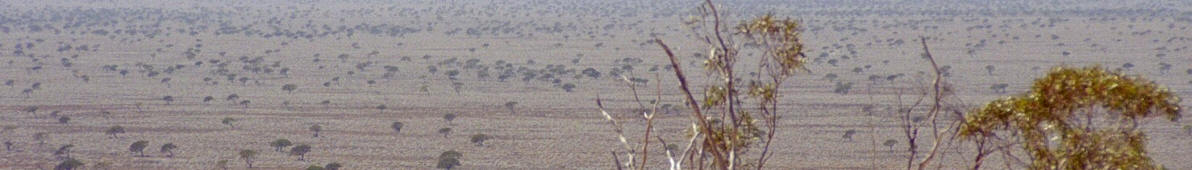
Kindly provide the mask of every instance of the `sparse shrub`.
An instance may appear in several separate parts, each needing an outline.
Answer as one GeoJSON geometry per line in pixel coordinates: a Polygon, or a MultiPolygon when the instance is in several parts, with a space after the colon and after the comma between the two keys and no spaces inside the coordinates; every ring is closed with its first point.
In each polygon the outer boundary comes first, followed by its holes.
{"type": "Polygon", "coordinates": [[[83,162],[79,160],[71,158],[65,160],[53,168],[56,170],[73,170],[81,168],[85,165],[84,164],[83,162]]]}
{"type": "Polygon", "coordinates": [[[843,138],[849,140],[847,141],[852,141],[853,139],[853,135],[856,134],[856,130],[850,129],[848,131],[847,129],[842,137],[843,138]]]}
{"type": "Polygon", "coordinates": [[[172,96],[165,96],[161,99],[166,102],[166,105],[170,105],[174,100],[174,97],[172,96]]]}
{"type": "MultiPolygon", "coordinates": [[[[257,156],[257,152],[252,150],[241,150],[238,155],[239,155],[239,158],[244,160],[248,168],[253,168],[253,165],[252,167],[256,154],[257,156]]],[[[227,167],[223,168],[226,169],[226,168],[227,167]]]]}
{"type": "Polygon", "coordinates": [[[114,139],[115,138],[119,138],[118,135],[118,134],[125,133],[125,131],[124,127],[117,125],[115,126],[113,126],[107,129],[106,134],[112,135],[114,139]]]}
{"type": "Polygon", "coordinates": [[[314,132],[313,137],[319,137],[319,133],[323,130],[322,126],[318,125],[319,124],[315,124],[307,128],[311,131],[314,132]]]}
{"type": "Polygon", "coordinates": [[[228,163],[230,162],[227,160],[220,160],[216,162],[215,167],[216,169],[220,169],[225,170],[229,169],[228,163]]]}
{"type": "Polygon", "coordinates": [[[45,141],[50,139],[48,133],[44,132],[38,132],[33,135],[34,140],[38,141],[40,146],[40,144],[45,144],[45,141]]]}
{"type": "Polygon", "coordinates": [[[996,93],[1006,93],[1006,89],[1009,85],[1005,83],[999,83],[1001,84],[997,84],[991,85],[990,89],[994,91],[996,93]]]}
{"type": "Polygon", "coordinates": [[[144,140],[139,140],[141,141],[137,141],[131,144],[129,148],[129,151],[137,153],[142,157],[144,157],[144,153],[143,150],[148,146],[149,142],[144,140]]]}
{"type": "Polygon", "coordinates": [[[399,133],[404,126],[404,123],[395,121],[391,124],[391,128],[396,132],[394,133],[399,133]]]}
{"type": "Polygon", "coordinates": [[[893,148],[898,142],[899,141],[892,139],[890,139],[883,142],[883,145],[889,147],[891,151],[893,148]]]}
{"type": "Polygon", "coordinates": [[[483,146],[485,141],[486,141],[491,138],[490,136],[483,134],[476,134],[471,136],[470,141],[478,146],[483,146]]]}
{"type": "Polygon", "coordinates": [[[236,126],[232,125],[238,120],[230,117],[226,117],[221,120],[221,123],[229,126],[230,127],[234,128],[236,126]]]}
{"type": "Polygon", "coordinates": [[[71,120],[70,117],[66,116],[61,116],[63,117],[59,117],[58,122],[62,124],[67,124],[71,120]]]}
{"type": "Polygon", "coordinates": [[[292,145],[292,142],[286,139],[278,139],[271,142],[270,141],[270,146],[275,147],[275,149],[277,152],[281,152],[283,148],[292,145]]]}
{"type": "Polygon", "coordinates": [[[438,130],[438,133],[442,134],[445,137],[443,138],[447,138],[450,133],[452,132],[452,128],[448,127],[446,127],[438,130]]]}
{"type": "Polygon", "coordinates": [[[511,114],[515,114],[517,113],[515,109],[515,108],[518,103],[519,102],[515,102],[511,101],[510,102],[506,102],[504,105],[510,112],[511,114]]]}
{"type": "Polygon", "coordinates": [[[71,144],[68,144],[61,146],[58,150],[54,152],[54,155],[58,156],[59,155],[63,156],[67,158],[70,158],[70,149],[74,147],[75,146],[71,144]]]}
{"type": "Polygon", "coordinates": [[[292,92],[298,88],[298,86],[294,84],[286,84],[282,86],[282,90],[287,91],[287,92],[292,94],[292,92]]]}
{"type": "Polygon", "coordinates": [[[444,114],[443,118],[446,122],[450,124],[453,120],[457,117],[456,114],[450,113],[446,113],[448,114],[444,114]]]}
{"type": "Polygon", "coordinates": [[[305,154],[309,153],[311,150],[311,146],[304,144],[296,146],[292,148],[291,149],[290,154],[299,156],[299,159],[297,160],[305,160],[305,154]]]}
{"type": "Polygon", "coordinates": [[[343,165],[337,162],[333,162],[325,165],[324,168],[327,170],[338,170],[343,167],[343,165]]]}
{"type": "Polygon", "coordinates": [[[575,84],[571,83],[567,83],[561,86],[561,88],[565,90],[567,92],[573,92],[573,91],[576,86],[575,84]]]}
{"type": "Polygon", "coordinates": [[[462,164],[461,163],[459,159],[462,158],[462,154],[453,150],[452,150],[441,153],[438,158],[438,162],[436,168],[444,169],[449,170],[458,166],[462,164]]]}
{"type": "Polygon", "coordinates": [[[163,144],[160,148],[160,152],[162,153],[166,153],[168,154],[167,157],[173,157],[174,155],[173,149],[174,150],[178,148],[178,146],[172,143],[165,143],[167,144],[163,144]]]}
{"type": "Polygon", "coordinates": [[[843,95],[848,94],[852,87],[853,83],[851,82],[842,82],[838,81],[835,86],[833,92],[839,94],[843,95]]]}

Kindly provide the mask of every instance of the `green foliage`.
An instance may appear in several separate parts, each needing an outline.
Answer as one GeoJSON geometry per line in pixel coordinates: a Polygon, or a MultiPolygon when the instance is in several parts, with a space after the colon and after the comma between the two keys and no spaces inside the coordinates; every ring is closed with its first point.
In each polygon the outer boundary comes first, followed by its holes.
{"type": "Polygon", "coordinates": [[[324,170],[327,169],[321,166],[315,165],[311,165],[304,169],[307,170],[324,170]]]}
{"type": "Polygon", "coordinates": [[[1023,149],[1033,158],[1030,167],[1034,169],[1154,169],[1158,168],[1145,153],[1145,135],[1137,129],[1142,118],[1162,116],[1174,122],[1181,117],[1179,103],[1180,99],[1166,89],[1141,77],[1127,76],[1098,67],[1075,68],[1057,67],[1044,77],[1036,80],[1029,92],[990,102],[975,112],[966,116],[958,134],[970,140],[997,135],[998,131],[1010,131],[1021,136],[1023,149]],[[1101,115],[1111,123],[1101,123],[1103,128],[1093,127],[1095,114],[1101,115]]]}

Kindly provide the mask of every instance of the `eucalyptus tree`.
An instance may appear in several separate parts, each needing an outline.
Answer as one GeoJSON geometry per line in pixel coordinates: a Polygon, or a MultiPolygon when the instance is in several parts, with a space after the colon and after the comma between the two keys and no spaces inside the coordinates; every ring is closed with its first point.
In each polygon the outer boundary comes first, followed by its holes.
{"type": "MultiPolygon", "coordinates": [[[[1169,90],[1151,81],[1138,76],[1129,76],[1099,67],[1072,68],[1056,67],[1044,77],[1035,80],[1031,90],[1022,94],[995,100],[965,116],[956,134],[963,139],[970,140],[980,145],[991,139],[1012,136],[1019,142],[1023,152],[1032,155],[1031,169],[1156,169],[1160,168],[1147,156],[1145,147],[1146,138],[1140,127],[1146,118],[1161,117],[1174,122],[1181,116],[1180,98],[1169,90]]],[[[981,160],[983,155],[979,154],[975,160],[981,160]]]]}

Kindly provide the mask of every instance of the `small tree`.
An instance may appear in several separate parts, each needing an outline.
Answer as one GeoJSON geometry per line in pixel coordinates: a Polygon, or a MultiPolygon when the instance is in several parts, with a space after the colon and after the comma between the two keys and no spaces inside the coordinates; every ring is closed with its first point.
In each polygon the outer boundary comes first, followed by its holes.
{"type": "Polygon", "coordinates": [[[387,106],[383,104],[376,106],[376,110],[377,109],[379,110],[381,114],[384,114],[384,110],[387,109],[387,106]]]}
{"type": "Polygon", "coordinates": [[[848,141],[852,141],[853,140],[852,137],[856,132],[856,130],[850,129],[846,131],[845,132],[843,136],[841,137],[848,140],[848,141]]]}
{"type": "Polygon", "coordinates": [[[5,141],[4,144],[7,152],[8,151],[12,151],[12,146],[15,144],[11,141],[5,141]]]}
{"type": "Polygon", "coordinates": [[[292,94],[292,92],[298,88],[297,85],[293,84],[286,84],[282,86],[282,90],[286,91],[291,94],[292,94]]]}
{"type": "Polygon", "coordinates": [[[121,126],[117,125],[109,128],[108,129],[106,132],[106,134],[114,136],[112,137],[114,138],[119,138],[117,134],[125,133],[125,129],[121,126]]]}
{"type": "Polygon", "coordinates": [[[297,160],[305,160],[304,158],[305,154],[306,154],[311,151],[311,146],[304,144],[303,145],[299,145],[292,148],[291,149],[290,154],[299,156],[299,159],[297,160]]]}
{"type": "Polygon", "coordinates": [[[248,168],[252,168],[253,160],[254,159],[257,152],[252,150],[243,150],[239,152],[239,158],[240,158],[244,160],[248,168]]]}
{"type": "Polygon", "coordinates": [[[144,149],[148,146],[149,142],[144,140],[140,140],[133,143],[129,146],[129,151],[137,153],[139,153],[141,157],[144,157],[145,156],[143,152],[144,149]]]}
{"type": "Polygon", "coordinates": [[[452,129],[449,127],[445,127],[447,128],[442,128],[438,130],[438,133],[442,134],[444,137],[445,138],[451,133],[452,129]]]}
{"type": "Polygon", "coordinates": [[[292,142],[286,139],[278,139],[271,142],[270,141],[270,146],[275,147],[277,152],[282,152],[282,149],[285,147],[291,146],[292,144],[292,142]]]}
{"type": "Polygon", "coordinates": [[[70,158],[70,149],[75,145],[69,144],[67,144],[62,146],[56,151],[55,151],[54,155],[61,155],[67,158],[70,158]]]}
{"type": "Polygon", "coordinates": [[[45,144],[45,141],[49,139],[48,133],[44,132],[38,132],[33,135],[34,140],[38,141],[39,143],[39,145],[45,144]]]}
{"type": "Polygon", "coordinates": [[[883,142],[883,145],[889,147],[891,151],[893,148],[898,142],[899,141],[892,139],[890,139],[883,142]]]}
{"type": "Polygon", "coordinates": [[[459,94],[461,93],[461,89],[462,89],[464,84],[461,82],[452,82],[451,86],[456,93],[459,94]]]}
{"type": "Polygon", "coordinates": [[[438,159],[440,159],[439,160],[436,167],[441,169],[445,169],[449,170],[457,166],[461,165],[459,159],[462,158],[462,154],[453,150],[452,150],[441,153],[438,159]]]}
{"type": "Polygon", "coordinates": [[[311,131],[314,132],[313,137],[319,137],[319,134],[323,129],[320,125],[316,124],[309,127],[310,132],[311,131]]]}
{"type": "Polygon", "coordinates": [[[237,121],[236,119],[230,117],[226,117],[221,120],[221,123],[229,126],[233,128],[235,128],[233,124],[233,123],[237,121]]]}
{"type": "Polygon", "coordinates": [[[220,169],[225,170],[229,169],[228,165],[229,161],[227,160],[218,160],[215,165],[216,169],[220,169]]]}
{"type": "Polygon", "coordinates": [[[511,114],[516,114],[515,106],[519,103],[517,102],[509,101],[511,102],[507,102],[503,105],[510,111],[511,114]]]}
{"type": "Polygon", "coordinates": [[[470,141],[478,146],[483,146],[485,141],[491,138],[490,136],[483,134],[474,134],[476,135],[472,135],[470,141]]]}
{"type": "Polygon", "coordinates": [[[76,159],[70,158],[66,160],[65,160],[53,168],[56,170],[72,170],[82,168],[85,164],[78,160],[76,159]]]}
{"type": "Polygon", "coordinates": [[[172,143],[165,143],[167,144],[163,144],[160,148],[160,152],[162,153],[166,153],[168,154],[167,157],[171,157],[171,159],[174,155],[173,149],[177,149],[178,146],[172,143]]]}
{"type": "Polygon", "coordinates": [[[334,163],[329,163],[324,166],[325,169],[328,170],[338,170],[343,167],[340,163],[336,162],[332,162],[334,163]]]}
{"type": "Polygon", "coordinates": [[[63,117],[59,117],[58,122],[62,124],[68,124],[71,119],[67,116],[61,116],[63,117]]]}
{"type": "Polygon", "coordinates": [[[573,92],[573,91],[576,86],[575,84],[571,83],[567,83],[563,85],[560,87],[566,91],[564,92],[573,92]]]}
{"type": "MultiPolygon", "coordinates": [[[[1036,80],[1030,91],[1016,96],[991,101],[982,108],[966,116],[957,134],[962,138],[978,142],[995,139],[1007,132],[1021,143],[1022,149],[1034,159],[1030,165],[1030,169],[1159,169],[1145,153],[1145,135],[1138,127],[1149,117],[1163,117],[1174,122],[1180,117],[1179,97],[1153,82],[1137,76],[1128,76],[1098,67],[1074,68],[1057,67],[1044,77],[1036,80]]],[[[984,155],[978,154],[977,161],[984,155]]],[[[978,161],[974,170],[981,165],[978,161]]]]}
{"type": "Polygon", "coordinates": [[[170,105],[174,100],[174,97],[170,96],[165,96],[161,99],[166,102],[166,105],[170,105]]]}
{"type": "Polygon", "coordinates": [[[456,115],[452,113],[448,113],[443,116],[443,119],[450,124],[456,117],[456,115]]]}
{"type": "Polygon", "coordinates": [[[404,126],[405,125],[401,122],[398,122],[396,121],[392,123],[391,127],[394,131],[395,129],[395,133],[399,133],[404,126]]]}

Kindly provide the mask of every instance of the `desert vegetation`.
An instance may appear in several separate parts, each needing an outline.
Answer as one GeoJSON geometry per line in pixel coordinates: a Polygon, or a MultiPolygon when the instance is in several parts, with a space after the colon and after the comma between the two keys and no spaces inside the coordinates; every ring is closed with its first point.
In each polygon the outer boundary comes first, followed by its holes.
{"type": "Polygon", "coordinates": [[[899,1],[765,1],[667,0],[427,1],[176,1],[120,0],[110,1],[17,0],[0,2],[0,123],[0,139],[4,144],[0,169],[828,169],[1192,169],[1186,150],[1192,150],[1192,123],[1179,119],[1192,85],[1189,49],[1190,3],[1179,1],[1083,1],[1027,2],[999,0],[975,2],[899,1]]]}

